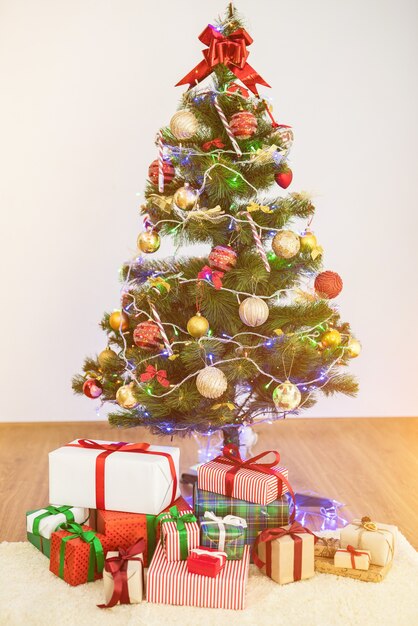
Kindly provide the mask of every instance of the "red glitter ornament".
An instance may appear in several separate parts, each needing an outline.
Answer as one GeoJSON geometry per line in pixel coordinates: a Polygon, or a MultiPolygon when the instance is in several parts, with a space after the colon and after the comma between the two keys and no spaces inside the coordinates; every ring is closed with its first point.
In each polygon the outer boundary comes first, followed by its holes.
{"type": "Polygon", "coordinates": [[[237,253],[229,246],[222,245],[218,245],[213,248],[210,253],[208,257],[210,267],[214,269],[226,272],[233,268],[236,264],[237,260],[237,253]]]}
{"type": "Polygon", "coordinates": [[[239,139],[247,139],[254,135],[257,130],[257,120],[253,113],[246,111],[241,111],[234,114],[231,118],[229,122],[231,130],[234,136],[239,139]]]}
{"type": "Polygon", "coordinates": [[[338,273],[331,271],[324,271],[316,276],[314,285],[315,289],[319,296],[330,299],[334,298],[339,295],[343,287],[343,282],[341,278],[338,273]]]}
{"type": "MultiPolygon", "coordinates": [[[[175,170],[172,164],[169,161],[165,160],[163,162],[163,176],[165,185],[171,182],[175,175],[175,170]]],[[[149,167],[148,174],[150,180],[154,185],[158,185],[159,171],[159,165],[158,158],[151,163],[149,167]]]]}
{"type": "Polygon", "coordinates": [[[83,385],[83,392],[88,398],[93,399],[97,398],[101,395],[103,391],[102,386],[97,379],[87,379],[83,385]]]}
{"type": "Polygon", "coordinates": [[[277,172],[275,175],[275,179],[278,185],[284,189],[285,189],[291,184],[293,176],[292,170],[289,168],[285,170],[277,172]]]}
{"type": "Polygon", "coordinates": [[[162,339],[159,327],[154,321],[145,321],[138,324],[134,330],[133,337],[134,342],[139,348],[150,351],[162,347],[162,339]]]}

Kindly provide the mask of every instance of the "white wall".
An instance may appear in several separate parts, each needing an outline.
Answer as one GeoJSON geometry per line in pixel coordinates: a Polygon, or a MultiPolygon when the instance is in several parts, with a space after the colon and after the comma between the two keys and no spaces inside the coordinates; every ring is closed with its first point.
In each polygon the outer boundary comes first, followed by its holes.
{"type": "MultiPolygon", "coordinates": [[[[2,303],[1,379],[3,388],[0,417],[2,421],[94,419],[94,402],[72,396],[70,379],[86,354],[102,350],[105,338],[97,325],[104,311],[118,306],[118,267],[134,252],[139,223],[137,210],[149,163],[156,157],[153,142],[156,129],[170,119],[182,90],[173,85],[202,58],[198,34],[226,3],[186,0],[147,2],[136,0],[2,0],[0,7],[0,163],[2,303]],[[144,95],[153,101],[145,105],[144,95]]],[[[417,4],[412,0],[295,0],[288,2],[239,0],[254,42],[249,62],[271,83],[277,118],[294,126],[296,141],[291,158],[295,176],[292,188],[316,192],[317,216],[313,225],[326,252],[326,266],[344,276],[345,288],[338,301],[345,319],[350,320],[363,345],[363,356],[351,365],[362,386],[357,400],[337,398],[322,401],[309,413],[313,416],[404,416],[417,414],[416,386],[417,236],[417,4]]],[[[161,254],[170,254],[170,243],[165,240],[161,254]]]]}

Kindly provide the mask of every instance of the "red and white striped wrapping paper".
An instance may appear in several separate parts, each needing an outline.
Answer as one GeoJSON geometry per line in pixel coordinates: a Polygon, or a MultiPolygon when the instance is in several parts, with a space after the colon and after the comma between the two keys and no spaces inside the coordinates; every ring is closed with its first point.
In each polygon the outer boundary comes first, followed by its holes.
{"type": "MultiPolygon", "coordinates": [[[[234,477],[233,489],[231,497],[243,500],[257,504],[266,505],[279,498],[288,491],[287,485],[275,476],[243,468],[238,470],[234,477]]],[[[198,489],[226,495],[225,490],[226,475],[232,466],[213,460],[198,467],[198,489]]],[[[287,468],[279,466],[275,466],[271,469],[281,474],[288,480],[288,472],[287,468]]]]}
{"type": "Polygon", "coordinates": [[[160,542],[148,570],[147,585],[147,601],[153,603],[181,605],[209,608],[220,608],[238,610],[244,609],[246,589],[248,577],[250,554],[250,548],[246,545],[243,560],[231,560],[226,563],[219,575],[214,578],[187,572],[187,561],[168,562],[160,542]]]}
{"type": "MultiPolygon", "coordinates": [[[[161,524],[161,534],[166,556],[168,561],[181,561],[180,542],[180,534],[176,522],[166,522],[161,524]]],[[[186,522],[185,526],[187,537],[188,550],[199,547],[200,543],[200,528],[197,522],[186,522]]],[[[184,511],[185,515],[190,511],[184,511]]]]}

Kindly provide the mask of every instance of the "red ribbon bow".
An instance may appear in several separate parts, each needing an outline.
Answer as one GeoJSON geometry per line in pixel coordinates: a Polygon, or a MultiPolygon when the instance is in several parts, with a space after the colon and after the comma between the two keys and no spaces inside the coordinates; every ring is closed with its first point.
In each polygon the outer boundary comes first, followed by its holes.
{"type": "MultiPolygon", "coordinates": [[[[122,604],[130,604],[127,573],[128,561],[138,561],[143,562],[142,558],[135,556],[143,553],[145,549],[145,541],[142,537],[134,545],[127,549],[119,548],[119,555],[106,558],[104,569],[111,574],[114,580],[114,587],[112,595],[107,604],[96,605],[100,608],[109,608],[114,606],[119,602],[122,604]]],[[[144,570],[142,566],[142,580],[144,589],[144,570]]]]}
{"type": "Polygon", "coordinates": [[[247,63],[249,53],[246,47],[254,41],[244,29],[238,29],[227,37],[223,35],[212,25],[208,25],[200,35],[199,40],[209,48],[202,50],[204,59],[192,70],[175,85],[189,84],[189,88],[206,78],[214,69],[219,64],[223,64],[255,94],[258,96],[256,83],[269,87],[271,86],[247,63]]]}
{"type": "Polygon", "coordinates": [[[215,457],[214,461],[230,465],[232,465],[231,469],[225,474],[225,495],[232,497],[235,475],[241,469],[248,469],[277,477],[278,495],[282,492],[282,482],[286,485],[294,503],[294,509],[290,521],[294,520],[296,506],[294,493],[292,488],[286,477],[276,470],[272,468],[280,463],[280,454],[276,451],[271,450],[260,453],[260,454],[246,460],[243,460],[240,455],[239,448],[233,444],[229,444],[223,448],[222,456],[215,457]],[[272,453],[274,457],[273,461],[260,463],[258,461],[272,453]]]}
{"type": "Polygon", "coordinates": [[[104,450],[96,458],[95,468],[96,504],[96,509],[106,509],[105,502],[105,462],[107,457],[114,452],[130,452],[162,456],[166,458],[169,464],[170,472],[173,481],[172,488],[172,493],[170,505],[175,501],[177,493],[177,475],[175,465],[172,456],[165,452],[149,450],[150,443],[135,443],[119,442],[103,444],[93,440],[85,439],[80,439],[75,443],[67,444],[67,447],[80,447],[97,450],[104,450]]]}
{"type": "Polygon", "coordinates": [[[204,143],[202,146],[203,151],[208,151],[212,149],[213,148],[222,149],[226,146],[225,145],[219,137],[204,143]]]}
{"type": "Polygon", "coordinates": [[[356,569],[355,562],[355,557],[362,556],[363,554],[367,554],[367,552],[363,551],[358,551],[351,545],[347,545],[346,550],[350,553],[352,569],[356,569]]]}
{"type": "Polygon", "coordinates": [[[147,365],[145,372],[141,374],[140,378],[141,382],[146,382],[155,378],[156,378],[157,382],[164,387],[167,387],[171,384],[167,378],[167,374],[166,370],[157,370],[153,365],[147,365]]]}
{"type": "Polygon", "coordinates": [[[272,554],[271,542],[276,539],[288,535],[294,540],[294,581],[300,580],[302,573],[302,538],[298,535],[305,533],[313,535],[315,543],[319,539],[313,532],[303,526],[298,522],[294,521],[288,529],[283,527],[266,529],[259,534],[254,544],[253,551],[253,559],[255,564],[261,569],[265,566],[267,575],[271,578],[272,554]],[[266,543],[266,561],[265,563],[258,557],[257,548],[260,543],[266,543]]]}
{"type": "Polygon", "coordinates": [[[222,279],[225,273],[217,270],[214,270],[206,264],[198,274],[198,279],[203,280],[211,280],[213,285],[216,290],[220,290],[222,287],[222,279]]]}

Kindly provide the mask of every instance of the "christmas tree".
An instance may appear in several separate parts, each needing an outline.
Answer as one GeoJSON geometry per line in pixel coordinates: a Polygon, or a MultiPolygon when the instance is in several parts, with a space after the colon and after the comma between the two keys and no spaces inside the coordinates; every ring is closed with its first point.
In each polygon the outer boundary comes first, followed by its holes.
{"type": "Polygon", "coordinates": [[[101,324],[108,337],[108,346],[97,357],[85,359],[84,373],[73,378],[74,391],[116,406],[108,417],[111,424],[127,427],[146,426],[154,433],[167,434],[224,430],[225,441],[236,441],[240,425],[279,419],[312,406],[320,393],[327,395],[339,392],[353,396],[358,388],[355,379],[342,370],[361,350],[347,323],[341,321],[333,301],[342,289],[342,280],[336,272],[322,271],[323,252],[310,228],[315,208],[308,194],[280,192],[291,184],[293,174],[287,162],[294,134],[289,126],[277,122],[257,86],[268,84],[247,62],[248,46],[253,42],[231,4],[224,19],[208,26],[198,38],[205,44],[204,59],[178,83],[189,86],[169,126],[161,129],[157,137],[158,158],[150,165],[142,213],[145,230],[138,237],[139,254],[122,268],[121,309],[105,315],[101,324]],[[150,255],[159,248],[161,237],[172,237],[177,256],[163,260],[153,260],[150,255]],[[179,257],[177,251],[191,243],[209,244],[207,257],[179,257]]]}

